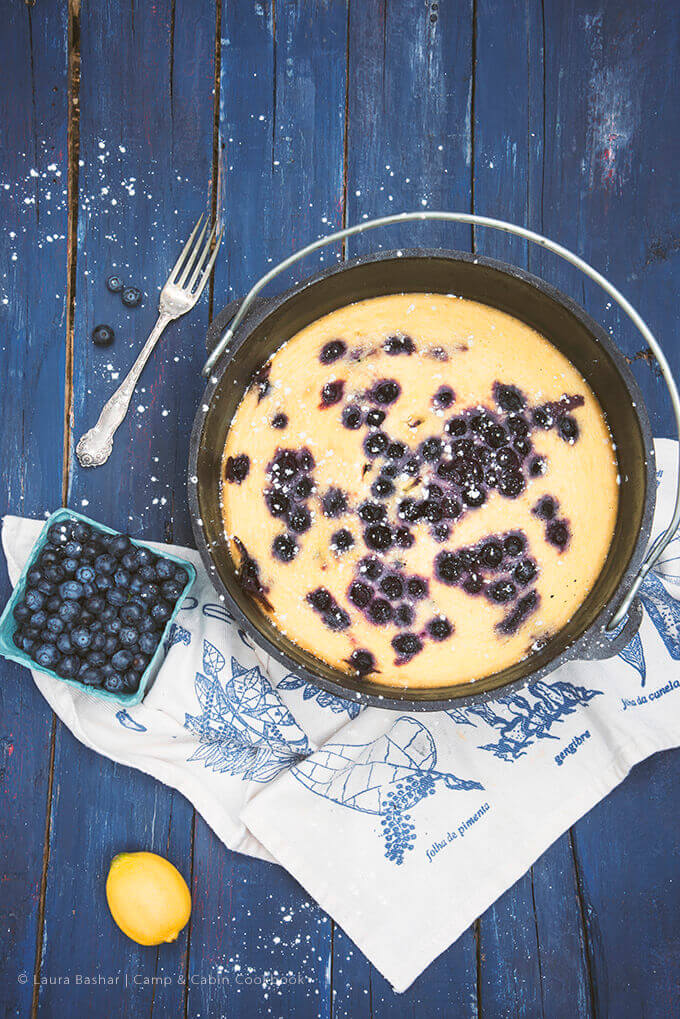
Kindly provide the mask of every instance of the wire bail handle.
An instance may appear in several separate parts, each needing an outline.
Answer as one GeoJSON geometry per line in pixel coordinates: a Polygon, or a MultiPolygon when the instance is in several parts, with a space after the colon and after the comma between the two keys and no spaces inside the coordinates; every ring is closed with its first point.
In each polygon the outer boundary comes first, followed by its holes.
{"type": "MultiPolygon", "coordinates": [[[[439,211],[422,211],[401,213],[369,220],[341,230],[313,242],[282,261],[259,279],[246,295],[230,325],[206,361],[201,374],[207,377],[230,342],[256,296],[278,275],[313,252],[333,243],[378,227],[411,221],[428,220],[461,223],[487,227],[518,236],[550,251],[579,269],[602,288],[618,305],[638,329],[656,359],[669,392],[678,434],[680,441],[680,395],[666,358],[658,342],[647,325],[635,309],[611,283],[590,265],[570,250],[542,235],[513,223],[470,213],[439,211]]],[[[674,510],[670,524],[652,543],[627,593],[605,629],[610,632],[620,625],[642,583],[671,540],[680,522],[680,452],[679,448],[679,465],[674,510]]]]}

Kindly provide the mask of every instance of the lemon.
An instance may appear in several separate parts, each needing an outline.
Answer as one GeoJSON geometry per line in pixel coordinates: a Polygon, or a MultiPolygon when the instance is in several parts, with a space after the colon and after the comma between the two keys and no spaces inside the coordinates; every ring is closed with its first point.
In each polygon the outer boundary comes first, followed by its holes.
{"type": "Polygon", "coordinates": [[[153,945],[174,941],[187,923],[191,912],[191,896],[187,885],[179,871],[168,861],[159,855],[149,852],[118,853],[111,862],[106,883],[106,897],[114,921],[127,936],[141,945],[153,945]]]}

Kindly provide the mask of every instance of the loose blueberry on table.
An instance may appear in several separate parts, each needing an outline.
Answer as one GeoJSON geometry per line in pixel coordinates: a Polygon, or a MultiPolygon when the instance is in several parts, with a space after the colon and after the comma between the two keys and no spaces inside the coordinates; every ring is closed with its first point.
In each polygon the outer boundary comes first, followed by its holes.
{"type": "Polygon", "coordinates": [[[182,566],[132,542],[128,535],[107,533],[81,520],[67,517],[48,528],[47,539],[27,571],[25,592],[12,611],[17,627],[13,637],[15,646],[26,653],[38,666],[87,686],[121,694],[137,692],[141,678],[159,645],[165,627],[190,577],[182,566]]]}

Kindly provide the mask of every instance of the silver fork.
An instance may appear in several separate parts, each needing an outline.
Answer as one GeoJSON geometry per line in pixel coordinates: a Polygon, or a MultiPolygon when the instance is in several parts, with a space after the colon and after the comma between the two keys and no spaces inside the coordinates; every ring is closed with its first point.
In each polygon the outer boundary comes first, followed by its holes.
{"type": "Polygon", "coordinates": [[[114,434],[126,415],[132,395],[147,361],[167,324],[190,311],[198,301],[211,273],[223,234],[223,230],[218,234],[214,250],[210,255],[210,247],[216,236],[216,223],[203,244],[208,224],[207,220],[197,240],[195,240],[203,219],[202,214],[169,276],[160,294],[158,319],[126,378],[105,404],[95,425],[82,436],[76,447],[77,458],[83,467],[95,467],[106,463],[112,451],[114,434]]]}

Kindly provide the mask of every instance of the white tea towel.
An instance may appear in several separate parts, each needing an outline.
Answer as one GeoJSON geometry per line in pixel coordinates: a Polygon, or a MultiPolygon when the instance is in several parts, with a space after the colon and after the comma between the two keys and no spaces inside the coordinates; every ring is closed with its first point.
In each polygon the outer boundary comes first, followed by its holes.
{"type": "MultiPolygon", "coordinates": [[[[521,692],[482,705],[434,713],[390,712],[336,698],[306,683],[269,658],[230,618],[193,551],[170,548],[194,561],[200,575],[171,632],[166,658],[143,704],[124,710],[34,671],[33,678],[50,705],[79,740],[111,759],[140,769],[184,793],[229,848],[279,862],[297,878],[399,992],[403,990],[530,866],[558,837],[623,779],[632,766],[652,753],[680,744],[680,539],[676,536],[641,592],[645,613],[639,633],[616,659],[568,664],[521,692]]],[[[654,534],[670,520],[677,476],[677,443],[656,441],[659,486],[654,534]]],[[[2,541],[14,584],[43,523],[7,516],[2,541]]]]}

